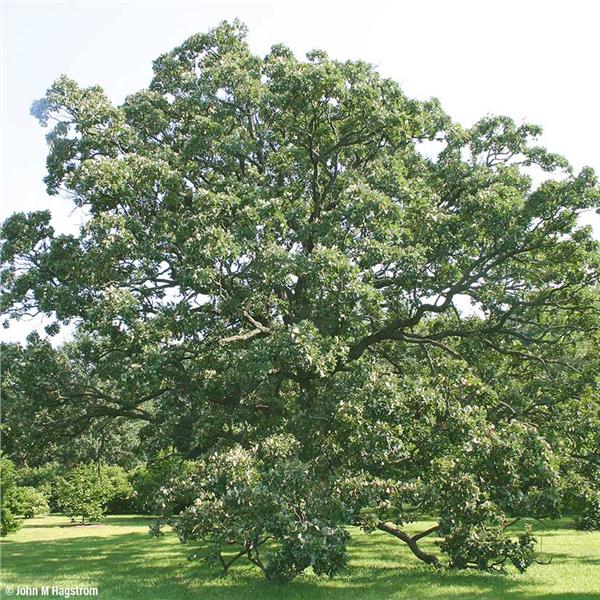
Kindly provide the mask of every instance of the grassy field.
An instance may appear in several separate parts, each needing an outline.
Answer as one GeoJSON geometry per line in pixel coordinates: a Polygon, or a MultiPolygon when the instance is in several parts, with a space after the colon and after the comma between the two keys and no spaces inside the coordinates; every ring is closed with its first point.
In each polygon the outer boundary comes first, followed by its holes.
{"type": "MultiPolygon", "coordinates": [[[[245,566],[234,567],[225,579],[202,563],[191,562],[186,559],[190,549],[180,545],[171,532],[159,540],[147,536],[148,518],[139,516],[108,516],[101,524],[89,526],[71,526],[66,517],[50,516],[31,520],[18,532],[2,540],[2,597],[7,597],[4,586],[97,586],[102,600],[192,600],[294,600],[471,599],[510,600],[520,598],[536,600],[600,600],[600,533],[584,533],[576,531],[564,520],[544,524],[542,543],[543,557],[553,559],[549,566],[536,565],[523,575],[512,572],[507,576],[469,572],[450,572],[434,573],[411,556],[400,543],[380,533],[368,535],[354,529],[350,564],[343,574],[333,580],[319,579],[310,574],[303,575],[288,585],[275,585],[264,581],[259,573],[245,566]]],[[[538,538],[543,533],[540,524],[534,523],[538,538]]]]}

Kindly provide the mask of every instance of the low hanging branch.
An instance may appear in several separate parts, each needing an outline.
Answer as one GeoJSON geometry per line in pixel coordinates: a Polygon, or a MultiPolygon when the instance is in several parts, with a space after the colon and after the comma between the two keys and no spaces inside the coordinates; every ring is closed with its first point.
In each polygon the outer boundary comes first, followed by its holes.
{"type": "Polygon", "coordinates": [[[418,545],[418,541],[433,533],[439,529],[439,525],[434,526],[418,534],[411,536],[399,528],[384,522],[380,522],[375,526],[380,530],[390,534],[406,543],[413,554],[420,560],[437,568],[441,568],[442,564],[436,556],[425,552],[420,549],[418,545]]]}

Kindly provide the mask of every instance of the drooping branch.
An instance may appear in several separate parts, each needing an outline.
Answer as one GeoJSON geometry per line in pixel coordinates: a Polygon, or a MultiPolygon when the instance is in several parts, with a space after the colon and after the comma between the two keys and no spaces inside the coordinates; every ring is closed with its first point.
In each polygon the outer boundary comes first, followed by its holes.
{"type": "Polygon", "coordinates": [[[442,566],[438,558],[434,555],[425,552],[420,549],[418,545],[418,541],[423,538],[438,530],[439,526],[432,527],[414,536],[411,536],[399,528],[384,522],[380,522],[376,525],[378,529],[392,535],[407,544],[412,553],[420,560],[437,568],[442,566]]]}

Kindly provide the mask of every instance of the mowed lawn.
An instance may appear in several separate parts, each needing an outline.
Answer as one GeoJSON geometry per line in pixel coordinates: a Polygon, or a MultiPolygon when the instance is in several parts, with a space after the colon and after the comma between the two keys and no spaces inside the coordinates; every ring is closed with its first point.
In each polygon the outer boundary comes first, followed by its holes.
{"type": "MultiPolygon", "coordinates": [[[[235,566],[225,578],[205,564],[186,560],[192,548],[181,545],[171,532],[159,539],[151,538],[147,532],[151,519],[140,516],[110,516],[96,526],[71,526],[67,517],[51,516],[29,520],[20,531],[2,540],[2,598],[5,586],[98,586],[100,599],[109,600],[141,599],[146,600],[246,600],[301,600],[464,599],[481,598],[496,600],[524,598],[539,600],[600,600],[600,533],[585,533],[574,530],[568,521],[532,522],[542,543],[543,559],[552,559],[550,565],[534,565],[524,576],[513,571],[507,576],[472,572],[435,572],[420,564],[401,544],[381,533],[365,534],[353,528],[349,565],[341,575],[331,580],[318,578],[308,572],[285,586],[265,582],[260,573],[244,565],[235,566]]],[[[424,528],[426,523],[415,525],[424,528]]]]}

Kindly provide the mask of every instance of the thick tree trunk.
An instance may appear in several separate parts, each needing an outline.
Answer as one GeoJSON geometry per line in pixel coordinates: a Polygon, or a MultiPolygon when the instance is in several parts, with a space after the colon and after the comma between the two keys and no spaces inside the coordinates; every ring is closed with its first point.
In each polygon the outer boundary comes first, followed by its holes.
{"type": "Polygon", "coordinates": [[[418,541],[427,535],[437,530],[438,526],[433,527],[414,536],[410,536],[399,528],[380,521],[377,526],[378,529],[394,536],[406,543],[414,555],[421,560],[426,563],[439,568],[442,566],[438,558],[434,555],[422,551],[418,545],[418,541]]]}

